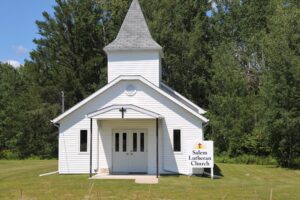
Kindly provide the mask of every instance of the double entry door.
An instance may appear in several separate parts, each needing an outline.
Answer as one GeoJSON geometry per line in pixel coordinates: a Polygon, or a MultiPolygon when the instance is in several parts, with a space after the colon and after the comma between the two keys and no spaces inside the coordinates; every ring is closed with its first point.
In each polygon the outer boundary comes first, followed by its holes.
{"type": "Polygon", "coordinates": [[[113,173],[147,173],[147,136],[146,131],[138,130],[115,130],[113,133],[113,157],[112,161],[113,161],[112,165],[113,173]]]}

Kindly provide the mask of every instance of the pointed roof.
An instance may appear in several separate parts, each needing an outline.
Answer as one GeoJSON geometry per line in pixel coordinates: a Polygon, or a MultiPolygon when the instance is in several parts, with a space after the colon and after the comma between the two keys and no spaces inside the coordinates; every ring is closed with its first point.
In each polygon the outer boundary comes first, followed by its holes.
{"type": "Polygon", "coordinates": [[[109,51],[128,50],[158,50],[162,51],[162,48],[152,37],[148,27],[138,0],[133,0],[131,5],[119,32],[116,39],[103,49],[107,52],[109,51]]]}

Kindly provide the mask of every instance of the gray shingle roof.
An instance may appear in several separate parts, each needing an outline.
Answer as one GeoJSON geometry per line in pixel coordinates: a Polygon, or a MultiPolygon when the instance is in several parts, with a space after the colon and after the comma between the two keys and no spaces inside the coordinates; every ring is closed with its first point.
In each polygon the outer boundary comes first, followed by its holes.
{"type": "Polygon", "coordinates": [[[104,48],[105,51],[132,50],[162,50],[162,48],[152,37],[146,22],[141,8],[138,0],[133,0],[131,5],[119,32],[116,39],[111,43],[104,48]]]}

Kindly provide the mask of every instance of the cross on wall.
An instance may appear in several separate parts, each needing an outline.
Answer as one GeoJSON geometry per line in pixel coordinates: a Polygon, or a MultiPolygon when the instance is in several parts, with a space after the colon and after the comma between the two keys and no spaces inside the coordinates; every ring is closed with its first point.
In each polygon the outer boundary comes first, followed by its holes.
{"type": "Polygon", "coordinates": [[[122,114],[122,119],[124,119],[124,114],[127,110],[123,107],[120,109],[119,110],[122,114]]]}

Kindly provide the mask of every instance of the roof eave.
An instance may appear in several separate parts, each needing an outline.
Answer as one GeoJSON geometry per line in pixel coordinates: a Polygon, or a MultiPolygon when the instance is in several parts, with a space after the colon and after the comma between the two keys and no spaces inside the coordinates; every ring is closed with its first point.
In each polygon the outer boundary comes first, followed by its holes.
{"type": "Polygon", "coordinates": [[[107,55],[108,54],[111,52],[121,52],[125,51],[129,52],[140,51],[159,51],[159,53],[162,59],[163,58],[164,58],[163,48],[162,47],[154,48],[113,48],[108,46],[103,49],[107,55]]]}

